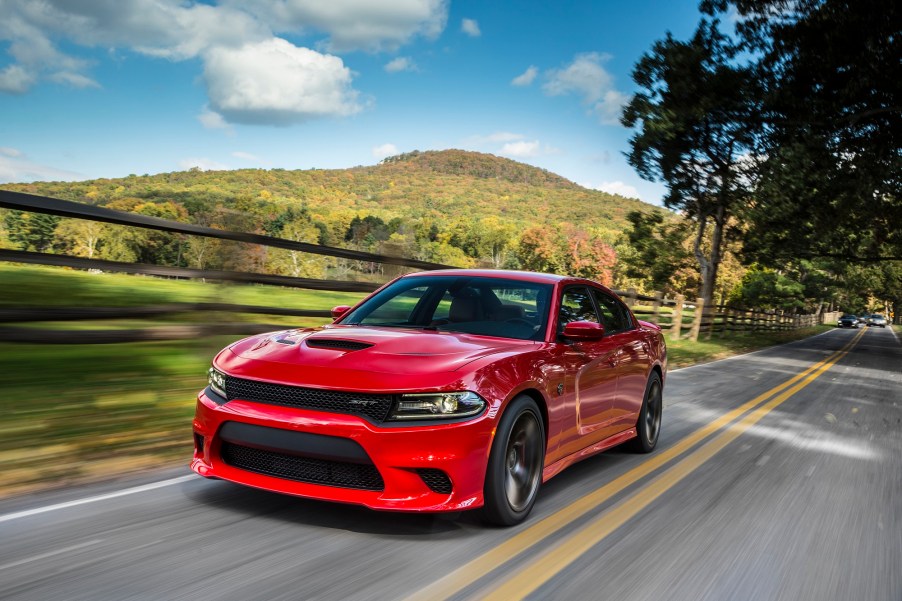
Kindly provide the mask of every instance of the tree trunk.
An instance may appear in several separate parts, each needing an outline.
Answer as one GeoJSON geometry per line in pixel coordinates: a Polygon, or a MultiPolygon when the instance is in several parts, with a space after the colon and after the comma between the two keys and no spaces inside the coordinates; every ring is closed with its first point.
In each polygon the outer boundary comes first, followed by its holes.
{"type": "Polygon", "coordinates": [[[720,204],[715,211],[713,221],[713,235],[710,253],[706,256],[702,249],[702,245],[707,224],[707,216],[699,216],[699,224],[694,246],[694,253],[699,263],[702,283],[700,296],[705,302],[706,306],[712,306],[719,265],[722,257],[722,248],[726,217],[726,212],[724,206],[720,204]]]}

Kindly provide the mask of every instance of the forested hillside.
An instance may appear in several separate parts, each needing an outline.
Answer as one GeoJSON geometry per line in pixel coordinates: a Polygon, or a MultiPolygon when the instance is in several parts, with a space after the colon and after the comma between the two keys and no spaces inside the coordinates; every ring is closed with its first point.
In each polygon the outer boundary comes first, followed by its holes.
{"type": "MultiPolygon", "coordinates": [[[[7,189],[33,193],[229,229],[257,232],[296,240],[405,256],[452,265],[521,268],[586,275],[611,283],[617,252],[615,248],[628,224],[629,211],[655,211],[650,204],[585,188],[547,171],[496,156],[457,150],[409,153],[389,158],[377,165],[339,170],[248,169],[231,171],[192,171],[77,182],[46,182],[4,185],[7,189]]],[[[270,249],[246,248],[240,245],[49,217],[9,212],[4,217],[6,246],[111,259],[208,268],[227,267],[311,277],[369,275],[382,268],[270,249]]]]}

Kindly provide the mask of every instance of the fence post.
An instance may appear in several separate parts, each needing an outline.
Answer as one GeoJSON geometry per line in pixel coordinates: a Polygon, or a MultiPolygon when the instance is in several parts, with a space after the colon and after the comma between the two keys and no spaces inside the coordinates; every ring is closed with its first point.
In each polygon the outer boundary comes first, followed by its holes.
{"type": "Polygon", "coordinates": [[[664,294],[660,291],[656,291],[654,297],[655,295],[655,300],[653,301],[652,312],[650,319],[652,323],[657,324],[659,323],[659,314],[663,299],[664,294]]]}
{"type": "Polygon", "coordinates": [[[637,292],[635,288],[629,288],[624,299],[624,303],[632,310],[636,302],[637,292]]]}
{"type": "Polygon", "coordinates": [[[705,303],[703,298],[697,298],[693,323],[690,330],[689,339],[693,342],[697,341],[704,313],[705,313],[705,303]]]}
{"type": "Polygon", "coordinates": [[[682,320],[683,304],[685,299],[683,295],[677,294],[675,297],[675,303],[672,315],[672,320],[670,336],[672,340],[679,340],[681,335],[682,320]]]}

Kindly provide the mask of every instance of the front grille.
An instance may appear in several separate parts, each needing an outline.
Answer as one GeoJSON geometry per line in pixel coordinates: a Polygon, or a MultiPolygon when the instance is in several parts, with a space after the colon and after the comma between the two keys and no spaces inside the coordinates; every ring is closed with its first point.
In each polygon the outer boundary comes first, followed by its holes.
{"type": "Polygon", "coordinates": [[[267,383],[226,376],[226,389],[229,401],[239,399],[266,404],[270,404],[356,415],[366,417],[377,422],[385,421],[392,406],[393,396],[386,394],[375,394],[315,389],[267,383]]]}
{"type": "Polygon", "coordinates": [[[229,465],[244,470],[294,481],[346,488],[379,491],[384,490],[384,481],[374,465],[342,462],[318,459],[264,450],[223,442],[219,451],[223,461],[229,465]]]}
{"type": "Polygon", "coordinates": [[[365,349],[373,346],[373,344],[350,340],[333,339],[325,338],[309,338],[305,341],[307,346],[317,348],[344,350],[352,351],[365,349]]]}
{"type": "Polygon", "coordinates": [[[416,470],[418,474],[424,482],[433,492],[445,494],[451,493],[452,489],[452,484],[447,474],[441,470],[432,468],[422,468],[416,470]]]}

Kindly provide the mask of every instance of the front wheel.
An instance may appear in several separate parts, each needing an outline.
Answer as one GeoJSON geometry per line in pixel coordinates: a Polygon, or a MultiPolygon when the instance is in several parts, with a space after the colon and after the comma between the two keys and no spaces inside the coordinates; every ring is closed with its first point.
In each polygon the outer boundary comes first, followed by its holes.
{"type": "Polygon", "coordinates": [[[653,451],[657,444],[661,428],[663,407],[663,389],[660,377],[657,372],[653,372],[648,382],[644,398],[637,422],[637,438],[632,441],[632,449],[637,452],[646,453],[653,451]]]}
{"type": "Polygon", "coordinates": [[[489,457],[484,488],[483,518],[490,523],[503,526],[515,525],[525,519],[534,505],[542,479],[545,450],[545,439],[543,421],[538,407],[533,399],[523,394],[513,400],[501,417],[489,457]]]}

